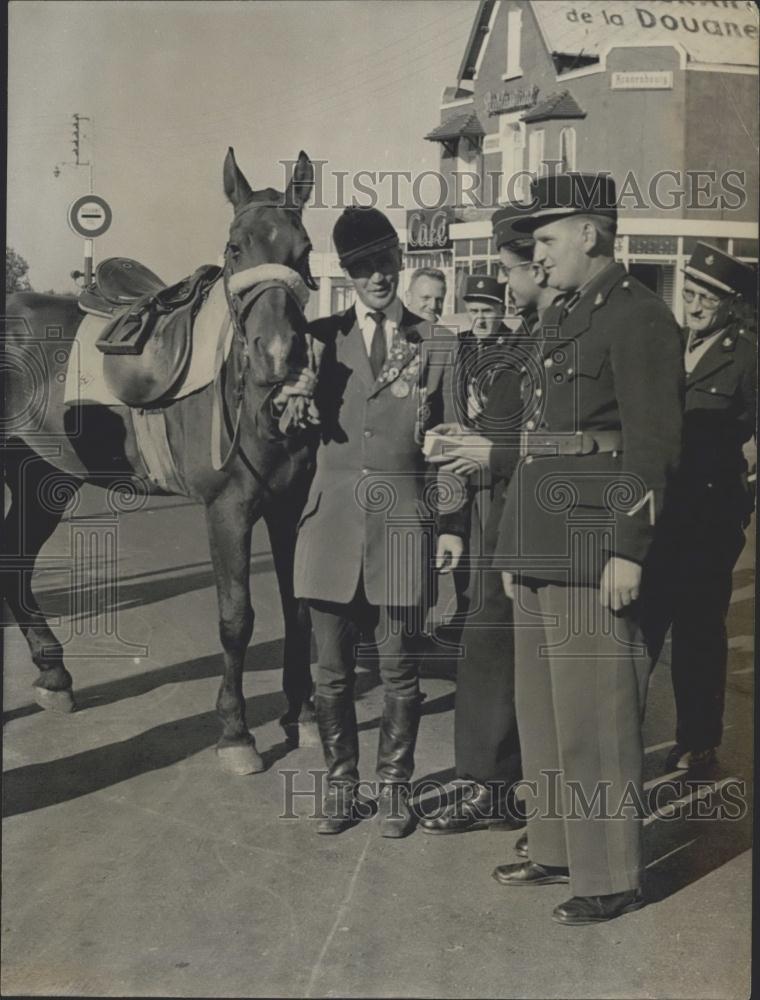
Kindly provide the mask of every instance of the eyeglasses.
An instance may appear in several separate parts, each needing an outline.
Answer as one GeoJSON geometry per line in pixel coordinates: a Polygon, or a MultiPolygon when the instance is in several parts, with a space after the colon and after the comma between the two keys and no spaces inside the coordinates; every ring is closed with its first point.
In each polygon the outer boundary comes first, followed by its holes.
{"type": "Polygon", "coordinates": [[[697,292],[692,289],[684,288],[682,292],[683,301],[689,304],[697,300],[698,304],[707,309],[715,309],[719,306],[721,299],[709,293],[701,292],[697,292]]]}
{"type": "Polygon", "coordinates": [[[511,272],[517,269],[525,267],[532,267],[534,262],[532,261],[524,261],[510,267],[506,267],[502,264],[499,265],[500,272],[505,278],[508,281],[511,272]]]}

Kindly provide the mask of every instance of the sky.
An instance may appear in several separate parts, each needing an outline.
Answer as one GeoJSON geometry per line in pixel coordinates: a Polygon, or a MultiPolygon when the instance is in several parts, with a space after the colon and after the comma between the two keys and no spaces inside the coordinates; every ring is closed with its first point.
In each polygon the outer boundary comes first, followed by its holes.
{"type": "MultiPolygon", "coordinates": [[[[222,165],[229,145],[253,188],[284,186],[284,170],[278,161],[295,159],[302,148],[315,160],[329,160],[323,170],[429,170],[438,166],[439,146],[422,138],[439,122],[442,88],[454,84],[478,0],[228,0],[93,2],[11,2],[9,17],[8,243],[28,261],[34,289],[73,290],[69,272],[82,264],[82,240],[70,231],[65,218],[70,202],[88,191],[88,169],[71,167],[71,115],[76,112],[92,120],[83,124],[82,160],[94,154],[94,191],[110,203],[114,216],[110,230],[95,241],[95,260],[117,255],[137,257],[168,281],[178,280],[202,263],[215,262],[224,247],[231,213],[222,191],[222,165]],[[52,170],[63,162],[58,179],[52,170]]],[[[307,208],[304,220],[317,250],[326,250],[336,212],[307,208]]],[[[403,224],[403,213],[390,213],[396,224],[403,224]]]]}

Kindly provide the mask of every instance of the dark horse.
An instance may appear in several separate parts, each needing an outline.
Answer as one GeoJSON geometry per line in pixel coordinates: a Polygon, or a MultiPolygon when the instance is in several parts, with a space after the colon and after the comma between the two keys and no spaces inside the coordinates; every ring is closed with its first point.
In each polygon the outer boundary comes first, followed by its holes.
{"type": "MultiPolygon", "coordinates": [[[[228,454],[226,463],[212,462],[213,385],[171,403],[166,410],[167,436],[188,495],[204,502],[219,608],[219,631],[224,654],[224,672],[216,704],[223,731],[216,749],[226,770],[240,774],[257,772],[264,766],[246,722],[242,682],[243,663],[254,625],[249,573],[252,527],[263,516],[268,529],[285,619],[283,686],[289,706],[281,721],[289,733],[294,725],[303,733],[313,727],[312,684],[309,670],[310,632],[308,613],[293,596],[292,568],[296,529],[313,469],[315,438],[311,428],[278,434],[275,418],[283,389],[307,369],[308,355],[302,306],[285,280],[267,280],[257,290],[235,293],[229,287],[246,288],[243,273],[279,273],[314,288],[308,264],[311,243],[300,218],[314,182],[313,165],[302,151],[284,194],[271,189],[252,191],[229,149],[224,166],[224,190],[234,209],[223,273],[236,334],[219,382],[222,387],[217,403],[223,412],[215,446],[228,454]],[[232,432],[237,413],[240,417],[238,435],[232,432]]],[[[10,608],[26,638],[39,673],[33,690],[41,707],[66,712],[73,710],[72,678],[64,664],[62,648],[32,595],[31,576],[38,553],[59,522],[66,504],[51,502],[51,496],[72,495],[83,482],[146,493],[159,492],[146,476],[127,407],[64,406],[64,386],[59,375],[62,349],[69,351],[82,317],[73,298],[17,292],[7,303],[6,360],[5,474],[12,498],[3,532],[3,588],[10,608]]]]}

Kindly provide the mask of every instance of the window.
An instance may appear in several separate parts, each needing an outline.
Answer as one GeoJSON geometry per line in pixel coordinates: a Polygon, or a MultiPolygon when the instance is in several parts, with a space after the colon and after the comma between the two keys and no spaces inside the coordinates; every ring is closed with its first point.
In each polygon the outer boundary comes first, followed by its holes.
{"type": "Polygon", "coordinates": [[[529,136],[528,143],[528,170],[532,176],[538,177],[545,173],[546,169],[544,162],[544,147],[545,133],[543,129],[532,131],[529,136]]]}
{"type": "Polygon", "coordinates": [[[519,201],[525,197],[525,177],[515,177],[523,171],[526,124],[520,120],[522,111],[501,115],[499,124],[502,156],[502,178],[500,194],[500,202],[519,201]]]}
{"type": "Polygon", "coordinates": [[[458,140],[455,167],[455,171],[458,176],[454,178],[456,185],[456,202],[464,205],[476,203],[480,179],[480,149],[478,143],[470,140],[466,137],[462,137],[458,140]]]}
{"type": "Polygon", "coordinates": [[[338,279],[333,281],[331,289],[331,313],[340,312],[344,311],[352,305],[355,299],[355,293],[353,285],[349,282],[338,279]]]}
{"type": "Polygon", "coordinates": [[[523,72],[520,63],[522,18],[522,12],[520,8],[508,11],[507,22],[507,54],[506,71],[502,79],[511,79],[522,76],[523,72]]]}
{"type": "Polygon", "coordinates": [[[560,168],[561,172],[571,172],[576,170],[576,133],[574,128],[567,127],[562,129],[560,133],[560,168]]]}

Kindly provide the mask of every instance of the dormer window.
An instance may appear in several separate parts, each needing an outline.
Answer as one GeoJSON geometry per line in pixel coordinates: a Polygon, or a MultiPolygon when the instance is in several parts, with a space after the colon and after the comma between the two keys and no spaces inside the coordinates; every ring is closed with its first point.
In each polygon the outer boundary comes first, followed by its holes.
{"type": "Polygon", "coordinates": [[[508,11],[507,18],[506,70],[501,79],[507,80],[514,79],[522,76],[521,59],[522,10],[519,8],[508,11]]]}

